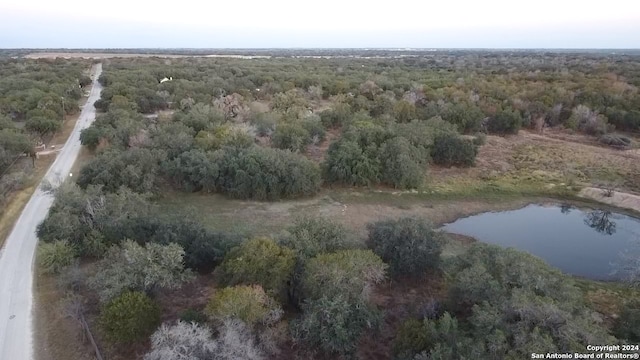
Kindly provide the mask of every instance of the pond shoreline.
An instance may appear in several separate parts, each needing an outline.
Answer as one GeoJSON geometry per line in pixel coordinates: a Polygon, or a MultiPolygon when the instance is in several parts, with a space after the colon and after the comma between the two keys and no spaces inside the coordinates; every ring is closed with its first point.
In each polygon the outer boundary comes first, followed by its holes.
{"type": "Polygon", "coordinates": [[[491,211],[465,217],[444,225],[439,229],[453,236],[458,244],[464,246],[477,241],[526,252],[540,258],[550,265],[560,270],[566,274],[597,281],[616,281],[624,279],[624,264],[640,250],[640,219],[601,207],[581,206],[574,204],[551,202],[533,203],[521,208],[505,211],[491,211]]]}
{"type": "Polygon", "coordinates": [[[578,194],[579,197],[585,198],[609,205],[624,209],[631,210],[640,214],[640,195],[629,193],[614,191],[612,191],[609,197],[606,189],[591,187],[585,187],[578,194]]]}

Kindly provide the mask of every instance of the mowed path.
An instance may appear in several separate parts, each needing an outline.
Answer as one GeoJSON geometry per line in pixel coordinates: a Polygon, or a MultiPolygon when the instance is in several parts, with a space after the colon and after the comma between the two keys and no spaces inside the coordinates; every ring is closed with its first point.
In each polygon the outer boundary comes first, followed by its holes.
{"type": "MultiPolygon", "coordinates": [[[[0,252],[0,360],[31,360],[33,356],[33,321],[32,317],[34,256],[37,243],[36,228],[45,218],[53,202],[53,198],[51,194],[44,192],[38,187],[26,205],[5,243],[4,247],[0,252]]],[[[44,178],[54,186],[67,177],[81,149],[80,138],[80,131],[87,127],[95,120],[96,110],[93,105],[95,101],[99,99],[102,87],[97,81],[102,69],[102,64],[97,64],[93,70],[94,79],[92,89],[87,102],[82,111],[68,140],[47,172],[44,178]]]]}

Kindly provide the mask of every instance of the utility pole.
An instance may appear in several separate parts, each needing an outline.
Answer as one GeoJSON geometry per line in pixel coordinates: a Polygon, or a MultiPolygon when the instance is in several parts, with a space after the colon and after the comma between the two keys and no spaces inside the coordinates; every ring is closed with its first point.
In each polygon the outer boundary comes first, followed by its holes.
{"type": "Polygon", "coordinates": [[[62,120],[64,123],[65,117],[65,106],[64,97],[61,97],[62,103],[62,120]]]}

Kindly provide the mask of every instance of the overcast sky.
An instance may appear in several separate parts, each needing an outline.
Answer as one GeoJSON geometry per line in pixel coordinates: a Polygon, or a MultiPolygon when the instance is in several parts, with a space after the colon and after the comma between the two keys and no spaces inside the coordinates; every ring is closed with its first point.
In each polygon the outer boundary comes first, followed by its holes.
{"type": "Polygon", "coordinates": [[[126,48],[149,47],[212,48],[326,47],[515,48],[640,48],[640,0],[537,0],[533,1],[503,0],[421,0],[365,1],[331,0],[310,1],[298,0],[173,0],[0,0],[0,48],[126,48]]]}

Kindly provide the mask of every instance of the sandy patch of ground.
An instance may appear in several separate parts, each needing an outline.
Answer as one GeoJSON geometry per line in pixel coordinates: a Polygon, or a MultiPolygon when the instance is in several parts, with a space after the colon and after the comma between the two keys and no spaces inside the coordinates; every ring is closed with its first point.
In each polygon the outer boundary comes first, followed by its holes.
{"type": "Polygon", "coordinates": [[[610,196],[606,196],[606,191],[602,189],[593,187],[588,187],[583,189],[579,192],[578,196],[621,208],[629,209],[640,212],[640,195],[614,191],[610,196]]]}

